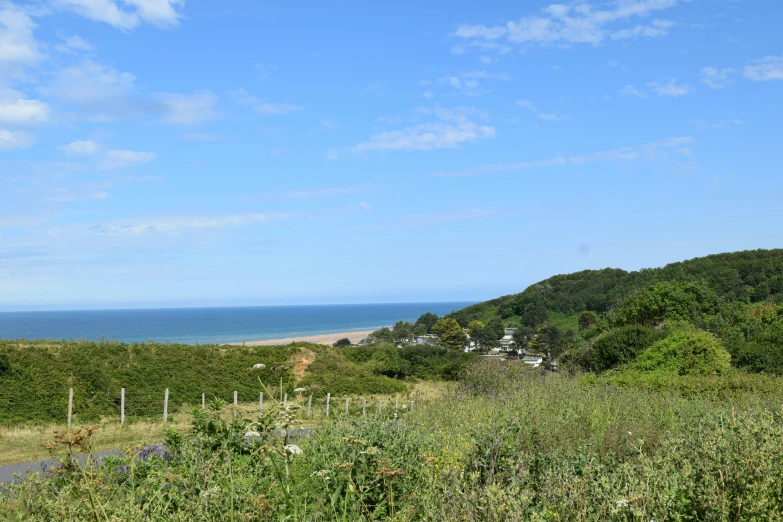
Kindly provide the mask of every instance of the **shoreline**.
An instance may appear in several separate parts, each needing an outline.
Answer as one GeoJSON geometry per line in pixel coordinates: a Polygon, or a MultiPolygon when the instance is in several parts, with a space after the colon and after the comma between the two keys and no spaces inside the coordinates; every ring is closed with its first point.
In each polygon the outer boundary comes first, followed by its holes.
{"type": "Polygon", "coordinates": [[[354,344],[365,338],[375,330],[367,330],[365,331],[358,331],[342,332],[312,335],[308,336],[295,337],[276,339],[253,341],[229,343],[233,345],[258,346],[281,345],[289,344],[295,342],[308,342],[332,346],[338,339],[347,338],[354,344]]]}

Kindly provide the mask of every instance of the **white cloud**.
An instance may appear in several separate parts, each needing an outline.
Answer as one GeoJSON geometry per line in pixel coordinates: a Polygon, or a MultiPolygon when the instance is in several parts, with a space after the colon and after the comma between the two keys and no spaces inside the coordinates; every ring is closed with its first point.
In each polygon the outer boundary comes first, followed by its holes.
{"type": "Polygon", "coordinates": [[[364,225],[355,228],[360,231],[371,232],[394,231],[431,227],[469,220],[487,218],[496,215],[496,211],[492,210],[472,209],[467,211],[449,212],[436,212],[424,214],[411,214],[407,216],[401,222],[375,225],[364,225]]]}
{"type": "Polygon", "coordinates": [[[650,159],[654,159],[659,156],[663,156],[671,151],[681,154],[689,154],[688,150],[682,146],[692,141],[691,136],[669,138],[636,147],[622,147],[580,155],[574,155],[565,157],[559,156],[544,160],[536,161],[525,161],[502,164],[492,164],[452,171],[434,172],[432,176],[454,177],[493,174],[502,172],[524,170],[543,167],[573,165],[582,165],[594,162],[628,162],[636,160],[643,154],[650,159]]]}
{"type": "Polygon", "coordinates": [[[490,43],[503,39],[516,44],[529,44],[585,43],[596,45],[609,38],[614,40],[641,37],[657,37],[666,35],[674,23],[668,20],[656,19],[649,24],[641,24],[628,27],[617,27],[623,22],[633,19],[645,18],[656,12],[675,7],[682,0],[624,0],[612,3],[609,8],[597,8],[588,3],[564,4],[552,4],[540,10],[539,13],[526,16],[516,21],[509,21],[503,25],[491,26],[481,24],[458,26],[453,36],[468,40],[490,43]]]}
{"type": "Polygon", "coordinates": [[[153,161],[157,157],[155,153],[124,150],[107,150],[98,165],[101,170],[114,170],[122,168],[130,167],[146,163],[153,161]]]}
{"type": "Polygon", "coordinates": [[[36,139],[34,136],[23,132],[0,129],[0,151],[5,151],[20,148],[28,147],[35,143],[36,139]]]}
{"type": "Polygon", "coordinates": [[[744,76],[749,79],[755,81],[783,80],[783,56],[766,56],[766,57],[753,61],[753,65],[747,65],[744,69],[744,76]]]}
{"type": "Polygon", "coordinates": [[[114,0],[55,0],[55,3],[80,15],[91,20],[106,23],[122,30],[134,29],[142,23],[146,22],[161,28],[173,27],[177,25],[181,16],[176,7],[184,5],[184,0],[123,0],[125,9],[121,8],[114,0]]]}
{"type": "Polygon", "coordinates": [[[219,141],[223,138],[220,136],[215,134],[203,133],[192,132],[184,135],[180,138],[184,141],[201,142],[212,142],[219,141]]]}
{"type": "Polygon", "coordinates": [[[427,90],[422,93],[422,95],[424,98],[428,98],[428,99],[433,97],[433,93],[431,90],[427,90]]]}
{"type": "Polygon", "coordinates": [[[15,73],[22,72],[25,67],[40,60],[44,57],[33,34],[35,25],[29,15],[13,4],[6,2],[0,2],[0,74],[6,70],[15,73]]]}
{"type": "Polygon", "coordinates": [[[237,104],[250,106],[255,111],[261,114],[285,114],[297,111],[301,109],[299,106],[288,103],[274,103],[264,102],[255,96],[250,94],[245,89],[241,88],[230,93],[237,104]]]}
{"type": "Polygon", "coordinates": [[[18,99],[14,101],[0,101],[0,124],[4,124],[18,126],[34,125],[48,121],[51,110],[50,105],[38,100],[18,99]]]}
{"type": "Polygon", "coordinates": [[[131,92],[135,89],[135,78],[132,74],[118,71],[110,67],[99,64],[86,58],[78,65],[69,66],[57,72],[51,85],[40,89],[45,94],[56,96],[67,101],[91,105],[93,109],[102,108],[111,112],[112,106],[116,104],[118,100],[131,92]]]}
{"type": "Polygon", "coordinates": [[[621,95],[626,96],[634,96],[642,98],[646,98],[646,95],[638,90],[634,85],[630,84],[624,87],[618,91],[621,95]]]}
{"type": "Polygon", "coordinates": [[[659,96],[664,96],[677,97],[689,94],[692,90],[691,86],[687,84],[677,84],[676,78],[673,78],[666,83],[652,82],[647,84],[649,88],[659,96]]]}
{"type": "Polygon", "coordinates": [[[729,76],[736,72],[734,69],[728,68],[719,69],[707,66],[709,67],[703,67],[700,72],[700,78],[702,83],[714,89],[719,89],[724,87],[733,83],[729,76]]]}
{"type": "MultiPolygon", "coordinates": [[[[464,143],[477,141],[495,136],[496,130],[493,126],[479,125],[468,118],[476,113],[475,109],[464,107],[449,109],[437,107],[431,110],[427,109],[420,111],[426,114],[430,113],[437,117],[436,121],[415,125],[399,130],[379,133],[371,136],[369,140],[350,147],[348,151],[358,154],[374,151],[395,151],[400,150],[423,151],[446,148],[456,148],[464,143]]],[[[339,155],[339,151],[331,149],[328,156],[333,159],[339,155]]]]}
{"type": "Polygon", "coordinates": [[[94,155],[99,153],[102,149],[100,145],[90,140],[73,141],[66,145],[59,146],[58,149],[69,155],[94,155]]]}
{"type": "Polygon", "coordinates": [[[480,58],[481,63],[484,64],[490,64],[496,62],[497,60],[485,55],[482,55],[480,58]]]}
{"type": "Polygon", "coordinates": [[[739,125],[744,125],[744,121],[737,118],[733,118],[735,119],[711,121],[703,120],[693,120],[688,122],[700,129],[705,129],[709,128],[718,129],[723,129],[739,125]]]}
{"type": "Polygon", "coordinates": [[[94,46],[83,38],[77,35],[73,35],[68,37],[64,37],[63,43],[57,45],[56,49],[61,52],[72,53],[75,51],[89,52],[94,50],[94,46]]]}
{"type": "Polygon", "coordinates": [[[556,121],[564,118],[552,113],[545,113],[541,111],[541,109],[529,100],[518,100],[516,103],[517,105],[530,111],[534,114],[540,119],[547,121],[556,121]]]}
{"type": "Polygon", "coordinates": [[[320,122],[321,125],[326,128],[331,129],[338,127],[338,123],[334,120],[328,119],[321,119],[320,122]]]}
{"type": "Polygon", "coordinates": [[[139,236],[154,233],[171,233],[229,227],[238,227],[264,223],[272,219],[286,219],[286,214],[269,214],[254,213],[247,214],[220,216],[192,216],[148,218],[131,221],[118,221],[92,226],[91,230],[103,235],[120,236],[139,236]]]}
{"type": "Polygon", "coordinates": [[[162,104],[164,109],[162,117],[162,121],[166,123],[179,124],[191,124],[209,120],[215,117],[215,111],[216,97],[211,93],[198,93],[191,95],[168,93],[163,93],[155,96],[162,104]]]}

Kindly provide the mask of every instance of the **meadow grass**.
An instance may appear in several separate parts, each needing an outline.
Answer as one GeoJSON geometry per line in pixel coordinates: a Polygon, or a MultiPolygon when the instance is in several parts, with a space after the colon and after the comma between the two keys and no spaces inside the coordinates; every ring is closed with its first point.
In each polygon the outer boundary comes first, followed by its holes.
{"type": "MultiPolygon", "coordinates": [[[[712,382],[703,395],[697,392],[699,381],[693,381],[684,395],[681,387],[668,390],[536,372],[520,364],[485,361],[469,369],[457,386],[442,389],[443,394],[402,409],[321,419],[309,437],[295,439],[286,435],[303,421],[301,404],[272,404],[261,418],[235,416],[229,407],[194,413],[189,429],[164,432],[167,448],[130,449],[125,456],[105,460],[101,466],[78,467],[71,464],[54,473],[33,475],[0,498],[0,520],[58,520],[253,521],[282,520],[543,520],[612,521],[783,520],[783,388],[767,379],[755,390],[750,383],[717,396],[712,382]],[[255,437],[242,442],[248,431],[255,437]]],[[[60,441],[66,452],[90,442],[87,438],[60,441]]]]}

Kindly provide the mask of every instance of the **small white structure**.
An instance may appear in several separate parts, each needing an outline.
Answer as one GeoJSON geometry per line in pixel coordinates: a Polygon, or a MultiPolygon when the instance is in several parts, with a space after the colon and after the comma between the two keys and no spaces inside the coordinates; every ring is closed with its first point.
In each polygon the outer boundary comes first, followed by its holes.
{"type": "Polygon", "coordinates": [[[499,342],[501,351],[511,351],[516,349],[516,344],[513,338],[513,334],[516,332],[517,328],[504,328],[504,335],[499,342]]]}
{"type": "Polygon", "coordinates": [[[265,364],[261,363],[257,363],[252,366],[252,369],[255,370],[265,369],[265,364]]]}
{"type": "Polygon", "coordinates": [[[417,345],[437,345],[439,341],[438,335],[432,334],[425,334],[418,336],[415,340],[417,345]]]}
{"type": "Polygon", "coordinates": [[[525,356],[522,360],[524,363],[529,365],[535,368],[539,367],[543,362],[543,357],[539,356],[525,356]]]}

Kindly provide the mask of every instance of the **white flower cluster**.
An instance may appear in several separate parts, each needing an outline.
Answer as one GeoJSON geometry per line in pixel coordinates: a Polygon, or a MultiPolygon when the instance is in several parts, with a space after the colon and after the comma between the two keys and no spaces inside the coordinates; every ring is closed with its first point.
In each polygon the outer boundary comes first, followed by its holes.
{"type": "Polygon", "coordinates": [[[285,452],[291,455],[301,455],[303,452],[301,448],[296,445],[291,444],[284,446],[284,448],[285,452]]]}

